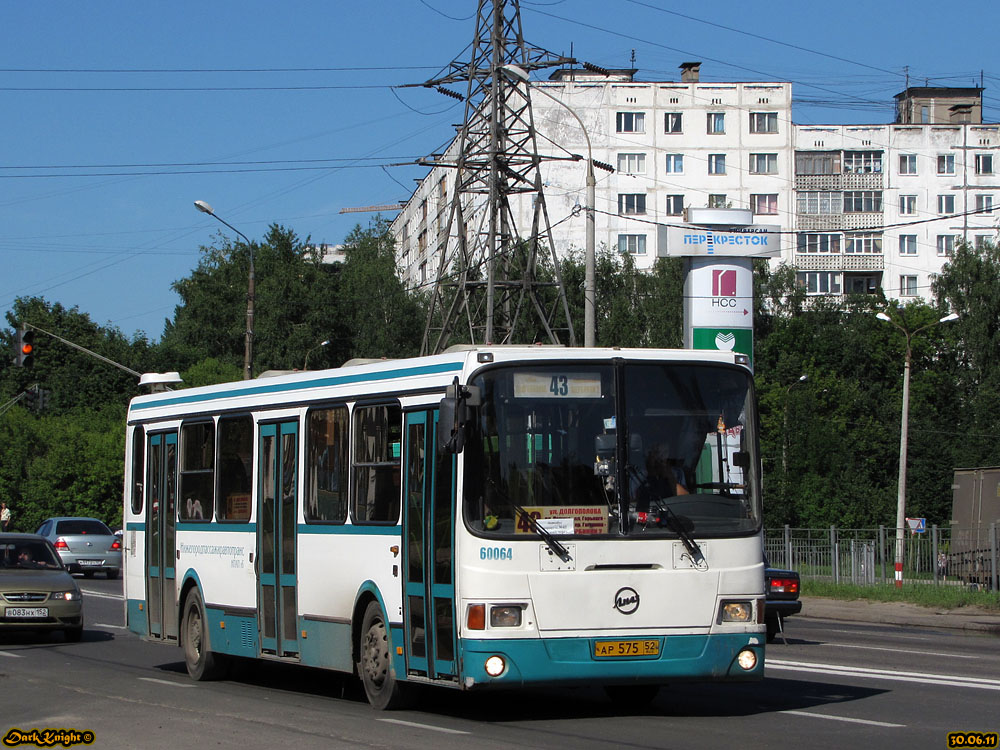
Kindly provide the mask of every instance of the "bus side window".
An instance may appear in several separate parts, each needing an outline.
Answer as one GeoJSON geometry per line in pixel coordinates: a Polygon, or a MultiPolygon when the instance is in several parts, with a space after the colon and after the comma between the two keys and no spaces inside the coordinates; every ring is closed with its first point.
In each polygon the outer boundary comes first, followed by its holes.
{"type": "Polygon", "coordinates": [[[396,522],[399,517],[401,494],[401,475],[402,413],[398,403],[359,407],[354,410],[354,461],[353,472],[355,489],[352,514],[355,523],[372,522],[381,523],[396,522]]]}

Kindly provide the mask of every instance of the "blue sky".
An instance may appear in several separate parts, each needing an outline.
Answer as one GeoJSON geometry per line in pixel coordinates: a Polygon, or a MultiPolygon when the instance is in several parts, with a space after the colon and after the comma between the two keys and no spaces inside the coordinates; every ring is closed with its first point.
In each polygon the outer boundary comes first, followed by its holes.
{"type": "MultiPolygon", "coordinates": [[[[213,243],[223,226],[193,208],[196,198],[209,202],[220,216],[252,238],[260,238],[274,222],[316,242],[338,243],[369,214],[340,214],[341,208],[391,203],[407,198],[422,169],[384,166],[440,150],[462,115],[461,104],[429,90],[392,88],[432,77],[454,59],[467,59],[477,0],[180,1],[164,2],[0,2],[0,258],[0,305],[6,312],[17,296],[39,296],[89,314],[95,322],[158,339],[178,300],[170,286],[197,266],[200,246],[213,243]]],[[[869,2],[751,4],[727,0],[701,4],[646,0],[521,0],[524,34],[534,45],[609,67],[631,67],[632,52],[642,80],[676,80],[681,61],[702,60],[702,80],[788,80],[794,82],[794,119],[800,123],[890,122],[893,96],[903,89],[908,65],[911,85],[977,85],[984,74],[985,120],[1000,121],[1000,67],[995,36],[1000,7],[984,2],[957,19],[954,10],[974,7],[922,0],[869,2]]]]}

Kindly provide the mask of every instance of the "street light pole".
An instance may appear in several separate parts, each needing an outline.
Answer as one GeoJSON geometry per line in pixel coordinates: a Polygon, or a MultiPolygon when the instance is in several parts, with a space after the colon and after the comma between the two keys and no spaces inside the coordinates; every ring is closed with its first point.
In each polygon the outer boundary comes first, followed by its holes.
{"type": "Polygon", "coordinates": [[[248,380],[252,378],[254,328],[255,287],[254,247],[249,238],[230,224],[218,216],[207,202],[201,200],[197,200],[193,203],[198,210],[211,216],[240,236],[246,242],[250,254],[247,302],[244,362],[244,379],[248,380]]]}
{"type": "MultiPolygon", "coordinates": [[[[584,299],[585,324],[584,347],[595,347],[596,315],[596,226],[595,222],[596,194],[596,181],[591,140],[585,125],[575,110],[542,88],[532,89],[542,94],[567,110],[577,121],[584,135],[587,147],[586,202],[586,227],[584,299]]],[[[530,79],[528,71],[514,64],[503,65],[501,70],[511,78],[528,85],[530,79]]]]}
{"type": "Polygon", "coordinates": [[[783,434],[782,457],[782,471],[784,479],[787,485],[787,461],[788,429],[788,416],[790,392],[792,388],[804,382],[808,379],[808,375],[802,374],[798,379],[787,386],[784,407],[784,418],[783,422],[784,426],[783,434]]]}
{"type": "Polygon", "coordinates": [[[912,357],[912,338],[918,333],[938,324],[956,320],[959,316],[953,313],[911,331],[906,327],[897,323],[884,312],[880,312],[875,316],[880,320],[890,323],[905,335],[906,347],[903,379],[897,495],[895,566],[895,587],[902,588],[905,541],[906,495],[908,438],[909,392],[912,357]]]}
{"type": "Polygon", "coordinates": [[[330,342],[329,340],[325,340],[309,349],[306,354],[304,359],[303,370],[304,371],[308,369],[307,365],[310,355],[317,349],[328,345],[330,342]]]}

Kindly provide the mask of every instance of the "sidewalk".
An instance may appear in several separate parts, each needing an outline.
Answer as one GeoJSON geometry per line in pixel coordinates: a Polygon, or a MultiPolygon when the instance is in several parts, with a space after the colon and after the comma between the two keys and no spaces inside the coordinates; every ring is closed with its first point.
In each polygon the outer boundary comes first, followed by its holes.
{"type": "Polygon", "coordinates": [[[1000,613],[975,607],[964,607],[950,610],[929,608],[909,603],[893,602],[877,602],[865,600],[840,600],[821,597],[802,596],[803,610],[797,617],[807,617],[852,622],[928,627],[980,632],[1000,636],[1000,613]]]}

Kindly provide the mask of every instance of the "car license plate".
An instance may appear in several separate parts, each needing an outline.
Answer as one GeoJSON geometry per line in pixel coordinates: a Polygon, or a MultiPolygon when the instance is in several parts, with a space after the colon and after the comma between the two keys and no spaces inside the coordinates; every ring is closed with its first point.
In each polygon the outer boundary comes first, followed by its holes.
{"type": "Polygon", "coordinates": [[[76,562],[82,567],[95,566],[100,566],[103,561],[99,560],[80,559],[76,562]]]}
{"type": "Polygon", "coordinates": [[[630,640],[596,641],[594,645],[594,657],[621,657],[652,656],[659,655],[659,640],[653,639],[649,640],[630,640]]]}
{"type": "Polygon", "coordinates": [[[44,618],[48,617],[48,608],[43,607],[29,608],[7,607],[5,613],[6,618],[44,618]]]}

